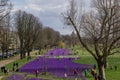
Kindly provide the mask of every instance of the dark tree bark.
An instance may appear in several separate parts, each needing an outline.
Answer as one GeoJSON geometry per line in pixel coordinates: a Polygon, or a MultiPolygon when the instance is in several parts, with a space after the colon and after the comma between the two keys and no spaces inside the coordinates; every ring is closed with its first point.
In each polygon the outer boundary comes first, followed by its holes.
{"type": "Polygon", "coordinates": [[[31,14],[27,13],[23,11],[18,11],[15,15],[15,25],[17,26],[15,26],[18,33],[19,38],[20,42],[20,46],[21,54],[20,55],[21,59],[26,57],[26,52],[28,56],[30,56],[30,52],[35,44],[37,40],[38,36],[40,32],[40,30],[42,26],[41,22],[39,22],[38,18],[37,18],[31,14]]]}
{"type": "Polygon", "coordinates": [[[94,10],[86,13],[85,11],[81,9],[79,11],[77,8],[77,4],[75,4],[75,0],[71,0],[69,8],[67,12],[63,14],[64,19],[66,24],[73,27],[76,32],[77,35],[79,40],[80,41],[82,46],[93,56],[97,63],[98,64],[99,74],[100,75],[102,76],[102,80],[106,80],[105,72],[104,67],[107,62],[108,56],[119,52],[119,49],[120,45],[118,45],[120,40],[120,26],[119,28],[120,22],[120,7],[119,9],[120,3],[119,5],[120,1],[118,0],[94,0],[92,1],[95,11],[94,10]],[[92,50],[90,45],[89,47],[89,42],[86,43],[83,38],[83,37],[87,38],[90,42],[91,41],[93,49],[92,50]],[[82,35],[83,34],[85,35],[82,35]]]}

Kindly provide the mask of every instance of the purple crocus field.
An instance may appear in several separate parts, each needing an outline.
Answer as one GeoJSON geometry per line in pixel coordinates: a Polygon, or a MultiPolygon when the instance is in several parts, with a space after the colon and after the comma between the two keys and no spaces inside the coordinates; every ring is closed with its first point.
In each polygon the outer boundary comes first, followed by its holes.
{"type": "MultiPolygon", "coordinates": [[[[65,49],[54,49],[52,50],[51,50],[45,53],[45,56],[36,58],[36,59],[32,61],[27,63],[20,68],[19,70],[20,72],[24,72],[32,74],[35,74],[35,70],[38,69],[39,71],[39,73],[45,72],[46,69],[46,72],[53,76],[54,76],[58,77],[63,78],[65,73],[68,75],[68,78],[72,78],[76,77],[73,73],[73,69],[76,69],[79,77],[83,80],[86,80],[84,76],[83,77],[82,73],[85,69],[89,69],[93,67],[91,65],[83,64],[74,63],[73,60],[76,58],[58,58],[56,57],[57,58],[53,57],[55,58],[47,57],[52,55],[53,56],[66,55],[70,55],[68,54],[72,51],[71,50],[65,49]]],[[[33,78],[31,79],[29,80],[39,80],[41,79],[33,78]]],[[[19,77],[19,75],[16,75],[16,77],[19,77]]],[[[15,79],[15,80],[19,80],[20,78],[19,79],[15,79]]],[[[8,80],[10,80],[9,78],[8,80]]]]}
{"type": "Polygon", "coordinates": [[[70,60],[70,58],[64,58],[60,59],[54,58],[47,58],[41,57],[37,59],[35,59],[35,60],[28,63],[21,67],[20,70],[22,72],[32,73],[35,74],[35,70],[38,69],[40,73],[45,71],[44,70],[45,66],[47,69],[46,68],[47,72],[49,72],[51,75],[59,77],[64,77],[64,74],[67,73],[68,77],[74,77],[73,72],[74,67],[77,71],[79,75],[79,77],[80,77],[84,80],[85,80],[85,78],[82,74],[82,72],[86,69],[88,69],[92,67],[90,65],[80,64],[79,64],[72,62],[73,59],[70,60]]]}
{"type": "Polygon", "coordinates": [[[48,55],[51,56],[49,55],[53,56],[51,55],[56,56],[64,55],[68,55],[72,52],[71,51],[70,49],[65,49],[55,48],[57,49],[49,50],[49,51],[44,54],[46,55],[48,55]]]}

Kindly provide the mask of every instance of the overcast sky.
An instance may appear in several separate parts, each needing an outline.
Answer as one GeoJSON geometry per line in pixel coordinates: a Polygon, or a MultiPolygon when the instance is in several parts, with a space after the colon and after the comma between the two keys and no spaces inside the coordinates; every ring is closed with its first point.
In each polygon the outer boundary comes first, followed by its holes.
{"type": "MultiPolygon", "coordinates": [[[[38,17],[43,24],[44,26],[48,26],[54,29],[54,30],[58,31],[62,34],[70,34],[73,30],[68,27],[67,27],[64,25],[63,24],[62,20],[61,13],[65,11],[67,6],[68,6],[69,2],[68,4],[69,0],[10,0],[13,4],[14,6],[12,12],[14,12],[20,9],[28,12],[33,14],[34,15],[38,17]]],[[[84,0],[85,2],[85,3],[87,6],[86,5],[87,9],[89,5],[89,1],[91,0],[84,0]]],[[[80,0],[82,1],[84,1],[82,0],[80,0]]]]}

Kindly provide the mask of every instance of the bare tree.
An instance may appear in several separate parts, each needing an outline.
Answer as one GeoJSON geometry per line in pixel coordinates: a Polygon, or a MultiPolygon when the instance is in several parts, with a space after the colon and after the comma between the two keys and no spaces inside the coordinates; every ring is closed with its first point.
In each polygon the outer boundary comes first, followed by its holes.
{"type": "Polygon", "coordinates": [[[12,8],[12,5],[10,1],[8,0],[0,0],[0,21],[6,16],[9,14],[12,8]]]}
{"type": "Polygon", "coordinates": [[[8,46],[6,42],[7,40],[7,35],[9,31],[7,26],[8,26],[9,23],[6,22],[5,18],[10,12],[12,8],[12,5],[9,0],[0,0],[0,26],[1,24],[0,29],[0,36],[1,40],[0,41],[2,50],[2,54],[4,57],[4,53],[7,49],[7,45],[8,46]],[[6,41],[3,40],[4,38],[5,40],[6,41]],[[6,35],[6,39],[5,37],[6,35]],[[4,33],[4,31],[5,31],[5,32],[4,33]],[[4,46],[3,47],[3,45],[4,45],[4,46]],[[6,46],[5,47],[5,45],[6,45],[6,46]]]}
{"type": "Polygon", "coordinates": [[[36,45],[35,43],[34,48],[39,50],[39,53],[43,47],[44,49],[44,37],[43,39],[44,35],[43,32],[43,28],[41,27],[37,40],[36,45]]]}
{"type": "Polygon", "coordinates": [[[21,59],[25,57],[26,54],[25,54],[27,51],[29,57],[30,55],[30,51],[32,50],[33,46],[35,43],[38,37],[40,29],[42,26],[38,19],[38,18],[35,17],[31,14],[29,14],[23,11],[18,11],[15,15],[15,24],[16,30],[18,33],[19,38],[20,42],[20,49],[21,53],[20,51],[20,57],[21,59]]]}
{"type": "Polygon", "coordinates": [[[30,14],[29,17],[30,18],[32,19],[29,19],[28,26],[26,26],[26,28],[25,33],[26,31],[25,36],[25,45],[28,55],[29,56],[30,56],[30,52],[33,48],[34,44],[37,43],[37,40],[41,30],[42,26],[43,25],[39,22],[38,18],[37,18],[30,14]]]}
{"type": "Polygon", "coordinates": [[[69,8],[66,14],[64,14],[64,16],[65,22],[72,26],[75,30],[78,36],[79,40],[85,49],[93,56],[97,63],[98,64],[99,74],[100,75],[102,76],[102,80],[106,80],[105,72],[104,67],[104,66],[106,63],[108,56],[112,55],[119,52],[119,49],[120,45],[118,45],[118,43],[120,40],[120,6],[120,0],[94,0],[92,1],[94,6],[92,7],[95,9],[87,13],[82,14],[82,9],[77,10],[77,5],[76,5],[74,0],[73,0],[71,1],[70,2],[70,10],[69,8]],[[83,37],[88,37],[86,38],[92,41],[94,50],[92,50],[90,46],[83,40],[83,37]]]}
{"type": "Polygon", "coordinates": [[[8,52],[11,42],[11,37],[10,24],[10,15],[8,15],[2,19],[0,25],[1,26],[0,29],[0,41],[2,53],[3,59],[5,55],[3,54],[6,53],[6,58],[8,55],[7,56],[8,52]]]}

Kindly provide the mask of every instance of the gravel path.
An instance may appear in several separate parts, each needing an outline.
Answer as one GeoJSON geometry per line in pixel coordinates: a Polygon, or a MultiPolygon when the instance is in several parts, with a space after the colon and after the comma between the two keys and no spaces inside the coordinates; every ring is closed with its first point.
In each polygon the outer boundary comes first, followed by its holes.
{"type": "Polygon", "coordinates": [[[0,80],[4,77],[2,76],[0,76],[0,80]]]}
{"type": "Polygon", "coordinates": [[[0,62],[0,67],[5,66],[5,65],[15,61],[19,59],[19,56],[14,56],[16,57],[12,57],[8,59],[1,61],[0,62]]]}
{"type": "MultiPolygon", "coordinates": [[[[15,56],[15,57],[10,58],[6,60],[0,61],[0,67],[5,66],[6,65],[19,59],[19,56],[15,56]]],[[[4,77],[5,76],[0,76],[0,80],[4,77]]]]}

